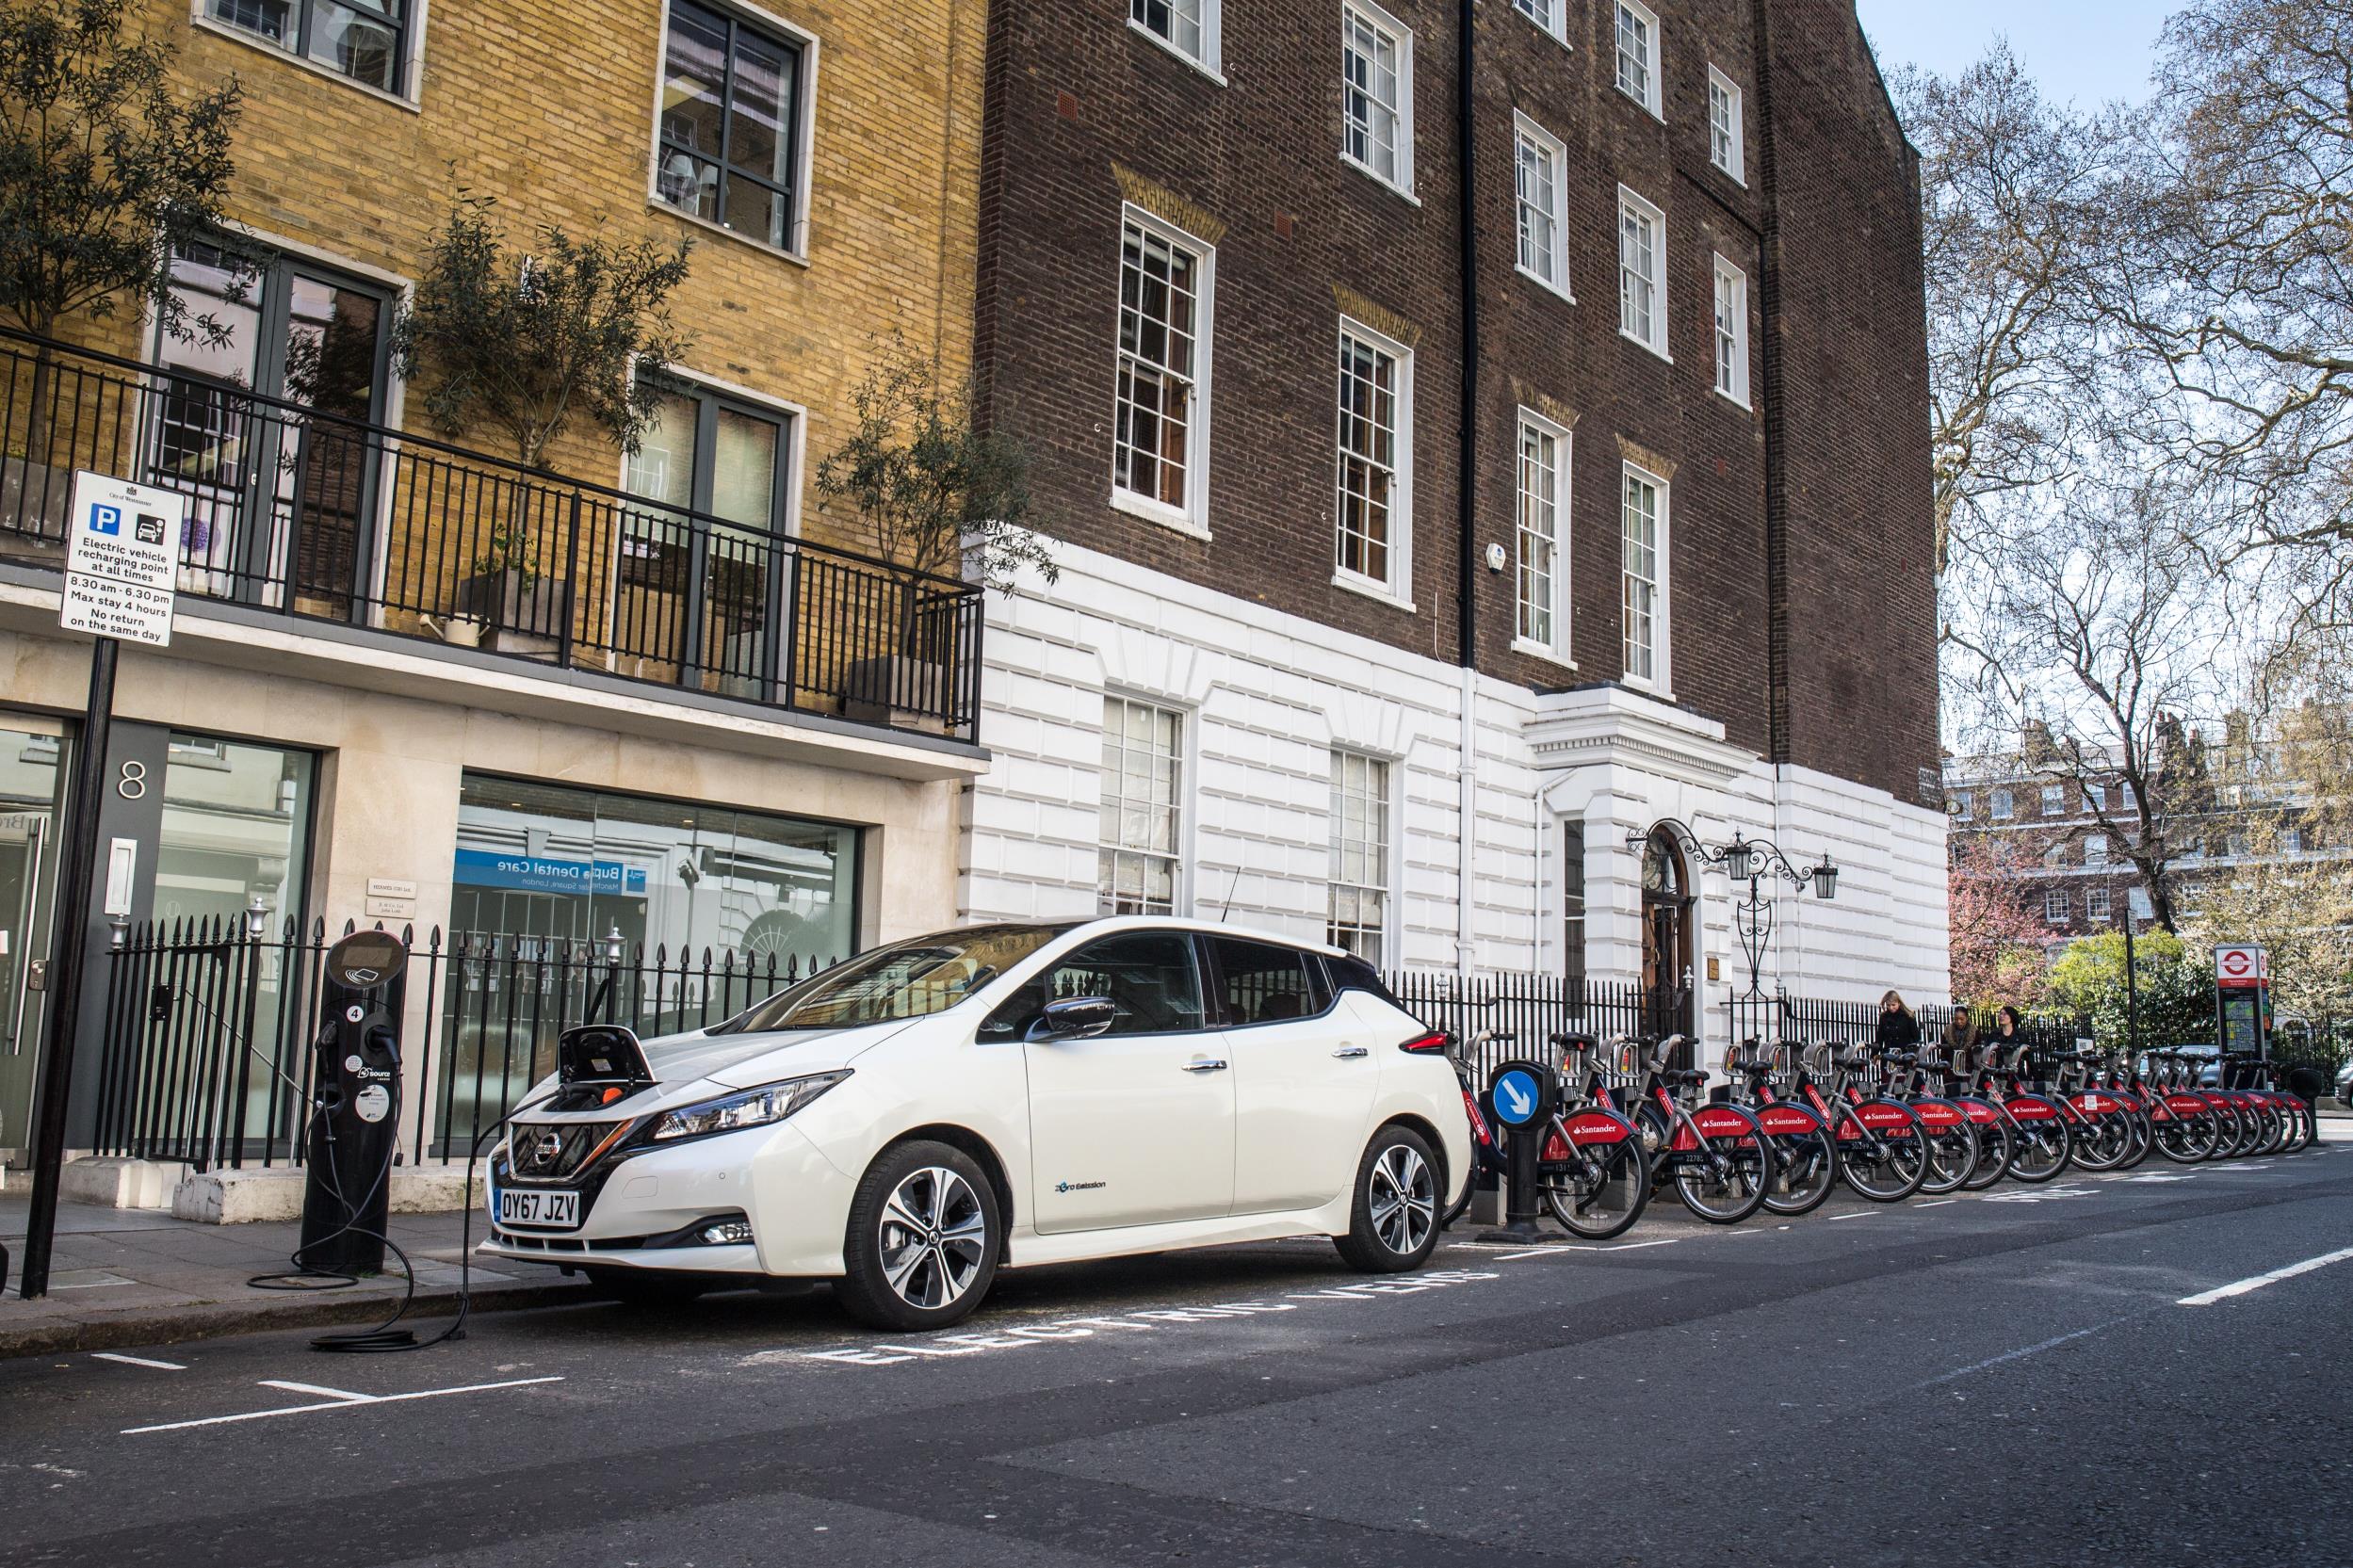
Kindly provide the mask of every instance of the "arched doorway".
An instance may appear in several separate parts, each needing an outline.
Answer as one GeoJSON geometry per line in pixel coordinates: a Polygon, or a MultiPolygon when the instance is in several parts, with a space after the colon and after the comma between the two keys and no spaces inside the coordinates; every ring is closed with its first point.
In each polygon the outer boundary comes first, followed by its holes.
{"type": "Polygon", "coordinates": [[[1641,973],[1649,1031],[1659,1035],[1694,1033],[1693,897],[1686,860],[1670,833],[1662,829],[1652,832],[1644,850],[1642,882],[1643,957],[1641,973]]]}

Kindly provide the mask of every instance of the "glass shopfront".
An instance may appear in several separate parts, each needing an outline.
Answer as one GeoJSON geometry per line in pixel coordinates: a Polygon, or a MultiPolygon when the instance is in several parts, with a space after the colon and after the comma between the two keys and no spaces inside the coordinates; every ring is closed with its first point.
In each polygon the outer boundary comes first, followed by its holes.
{"type": "Polygon", "coordinates": [[[840,961],[854,951],[857,832],[852,828],[723,807],[647,799],[470,773],[463,778],[453,880],[452,929],[470,941],[492,937],[525,939],[522,945],[604,942],[617,931],[627,949],[664,950],[674,963],[682,948],[806,970],[840,961]]]}

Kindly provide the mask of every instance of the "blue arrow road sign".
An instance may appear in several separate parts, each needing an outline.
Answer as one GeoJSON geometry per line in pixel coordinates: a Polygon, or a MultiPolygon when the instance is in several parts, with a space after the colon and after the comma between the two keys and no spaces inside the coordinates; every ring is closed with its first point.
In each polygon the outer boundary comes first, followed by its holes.
{"type": "Polygon", "coordinates": [[[1495,1079],[1492,1095],[1496,1116],[1508,1126],[1525,1125],[1535,1118],[1541,1090],[1534,1075],[1523,1069],[1512,1069],[1501,1074],[1495,1079]]]}

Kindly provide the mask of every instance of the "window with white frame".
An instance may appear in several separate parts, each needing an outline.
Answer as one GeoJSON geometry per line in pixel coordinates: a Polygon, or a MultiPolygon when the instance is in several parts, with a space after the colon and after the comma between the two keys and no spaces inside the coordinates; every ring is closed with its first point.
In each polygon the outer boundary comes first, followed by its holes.
{"type": "Polygon", "coordinates": [[[1992,791],[1990,796],[1989,812],[1991,817],[1996,820],[2008,820],[2014,816],[2014,798],[2011,789],[1999,788],[1992,791]]]}
{"type": "Polygon", "coordinates": [[[1665,481],[1630,464],[1624,469],[1622,511],[1623,545],[1624,669],[1628,681],[1662,689],[1668,686],[1667,660],[1665,545],[1667,523],[1665,481]]]}
{"type": "Polygon", "coordinates": [[[2069,897],[2066,889],[2051,889],[2046,892],[2044,903],[2046,921],[2052,924],[2065,924],[2069,917],[2069,897]]]}
{"type": "Polygon", "coordinates": [[[1519,413],[1515,646],[1566,659],[1568,643],[1566,576],[1562,532],[1566,516],[1568,432],[1559,425],[1524,409],[1519,413]]]}
{"type": "Polygon", "coordinates": [[[1361,0],[1343,4],[1343,156],[1375,177],[1410,195],[1413,185],[1412,95],[1411,90],[1412,33],[1386,12],[1361,0]]]}
{"type": "Polygon", "coordinates": [[[1631,0],[1618,0],[1615,9],[1616,86],[1655,116],[1663,114],[1658,49],[1659,23],[1654,11],[1631,0]]]}
{"type": "Polygon", "coordinates": [[[1567,0],[1513,0],[1514,8],[1546,32],[1566,42],[1567,0]]]}
{"type": "Polygon", "coordinates": [[[1144,702],[1114,697],[1106,699],[1101,735],[1101,792],[1099,816],[1098,905],[1105,913],[1175,913],[1179,881],[1183,716],[1175,710],[1144,702]]]}
{"type": "Polygon", "coordinates": [[[1517,265],[1520,270],[1564,295],[1569,292],[1565,239],[1566,225],[1566,145],[1524,115],[1516,115],[1516,188],[1517,210],[1517,265]]]}
{"type": "Polygon", "coordinates": [[[2103,866],[2109,863],[2109,841],[2105,834],[2090,834],[2085,837],[2083,844],[2083,855],[2085,865],[2092,867],[2103,866]]]}
{"type": "Polygon", "coordinates": [[[1621,332],[1663,357],[1667,355],[1664,271],[1664,218],[1661,209],[1621,186],[1619,191],[1621,332]]]}
{"type": "Polygon", "coordinates": [[[2064,815],[2066,791],[2062,784],[2045,784],[2040,789],[2041,813],[2047,816],[2064,815]]]}
{"type": "Polygon", "coordinates": [[[1186,526],[1205,527],[1207,484],[1203,462],[1208,410],[1205,377],[1213,257],[1207,249],[1131,208],[1123,222],[1115,403],[1113,487],[1115,504],[1186,526]]]}
{"type": "Polygon", "coordinates": [[[1737,182],[1744,184],[1744,154],[1742,89],[1712,64],[1709,70],[1710,163],[1737,182]]]}
{"type": "Polygon", "coordinates": [[[1221,0],[1129,0],[1130,24],[1182,56],[1212,73],[1219,71],[1219,42],[1221,0]]]}
{"type": "Polygon", "coordinates": [[[1749,404],[1746,279],[1744,273],[1719,255],[1714,260],[1714,335],[1715,388],[1720,394],[1744,408],[1749,404]]]}
{"type": "Polygon", "coordinates": [[[1962,791],[1954,795],[1955,808],[1954,815],[1956,820],[1966,821],[1972,817],[1973,807],[1973,797],[1970,792],[1962,791]]]}
{"type": "Polygon", "coordinates": [[[2103,924],[2112,918],[2113,908],[2110,890],[2103,888],[2090,888],[2085,892],[2085,912],[2086,919],[2091,922],[2103,924]]]}
{"type": "Polygon", "coordinates": [[[1343,580],[1357,580],[1404,598],[1410,581],[1404,570],[1410,523],[1410,356],[1404,348],[1352,322],[1343,322],[1339,336],[1338,372],[1338,506],[1336,565],[1343,580]]]}
{"type": "Polygon", "coordinates": [[[1388,909],[1389,763],[1355,752],[1335,749],[1330,755],[1331,772],[1328,942],[1375,965],[1384,964],[1388,909]]]}
{"type": "Polygon", "coordinates": [[[2088,812],[2096,812],[2104,811],[2106,804],[2106,793],[2104,785],[2095,783],[2084,785],[2084,809],[2088,812]]]}

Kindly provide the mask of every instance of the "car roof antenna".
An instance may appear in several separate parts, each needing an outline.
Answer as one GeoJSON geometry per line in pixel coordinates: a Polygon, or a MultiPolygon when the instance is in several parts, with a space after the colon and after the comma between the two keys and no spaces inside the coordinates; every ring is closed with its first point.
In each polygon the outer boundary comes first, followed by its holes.
{"type": "Polygon", "coordinates": [[[1239,878],[1242,868],[1238,859],[1229,882],[1228,894],[1221,911],[1219,924],[1223,926],[1231,911],[1233,897],[1238,888],[1239,878]]]}

